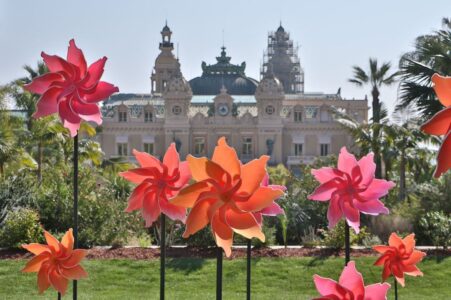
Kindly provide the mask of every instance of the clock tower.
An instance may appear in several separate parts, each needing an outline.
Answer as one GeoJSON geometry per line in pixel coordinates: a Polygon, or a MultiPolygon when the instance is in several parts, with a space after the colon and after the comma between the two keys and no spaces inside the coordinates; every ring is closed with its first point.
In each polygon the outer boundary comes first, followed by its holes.
{"type": "Polygon", "coordinates": [[[166,146],[169,146],[173,142],[175,143],[181,157],[185,157],[189,152],[189,119],[188,115],[190,102],[192,97],[192,92],[189,84],[183,77],[181,73],[179,73],[170,79],[170,80],[166,86],[162,96],[164,100],[164,128],[166,140],[166,146]]]}
{"type": "Polygon", "coordinates": [[[217,95],[213,100],[214,110],[214,114],[215,118],[219,118],[219,119],[233,116],[233,97],[227,93],[227,89],[223,86],[220,90],[220,94],[217,95]]]}
{"type": "Polygon", "coordinates": [[[280,81],[271,73],[269,73],[260,81],[255,94],[257,104],[258,116],[258,139],[260,154],[258,155],[270,155],[271,159],[269,163],[274,163],[282,159],[282,139],[283,125],[281,115],[282,106],[285,95],[283,87],[280,81]]]}

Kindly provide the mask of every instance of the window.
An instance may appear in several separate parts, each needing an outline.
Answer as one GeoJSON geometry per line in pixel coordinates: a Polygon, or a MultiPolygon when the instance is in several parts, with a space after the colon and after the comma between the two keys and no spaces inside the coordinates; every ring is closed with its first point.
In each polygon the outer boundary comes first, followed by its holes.
{"type": "Polygon", "coordinates": [[[323,156],[327,156],[329,153],[329,144],[320,144],[320,155],[323,156]]]}
{"type": "Polygon", "coordinates": [[[154,152],[154,144],[152,143],[145,143],[143,144],[144,152],[145,152],[149,154],[153,154],[154,152]]]}
{"type": "Polygon", "coordinates": [[[194,140],[194,154],[197,155],[205,155],[205,138],[203,137],[195,137],[194,140]]]}
{"type": "Polygon", "coordinates": [[[302,122],[302,109],[298,107],[296,109],[295,107],[294,114],[294,122],[302,122]]]}
{"type": "Polygon", "coordinates": [[[295,143],[297,144],[294,144],[294,155],[297,156],[302,156],[303,154],[303,144],[299,143],[295,143]]]}
{"type": "Polygon", "coordinates": [[[152,122],[153,120],[153,115],[151,111],[145,111],[144,114],[144,121],[147,122],[152,122]]]}
{"type": "Polygon", "coordinates": [[[182,108],[180,106],[176,105],[172,107],[172,112],[174,115],[178,115],[182,112],[182,108]]]}
{"type": "Polygon", "coordinates": [[[248,137],[244,138],[243,139],[242,150],[242,154],[245,155],[252,155],[252,138],[248,137]]]}
{"type": "Polygon", "coordinates": [[[127,112],[125,111],[119,111],[119,113],[118,117],[119,117],[118,121],[121,122],[127,122],[127,112]]]}
{"type": "Polygon", "coordinates": [[[117,154],[120,156],[128,156],[128,144],[126,143],[118,143],[117,146],[117,154]]]}

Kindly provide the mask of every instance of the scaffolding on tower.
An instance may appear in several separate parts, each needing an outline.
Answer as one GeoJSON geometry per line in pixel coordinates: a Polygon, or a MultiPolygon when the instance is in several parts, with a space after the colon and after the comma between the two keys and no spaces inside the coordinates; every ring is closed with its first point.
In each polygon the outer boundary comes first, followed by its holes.
{"type": "Polygon", "coordinates": [[[260,71],[262,78],[269,75],[272,75],[278,78],[281,82],[284,88],[285,93],[293,94],[304,93],[304,72],[301,66],[299,57],[298,55],[299,47],[293,45],[293,42],[290,38],[290,34],[284,30],[284,28],[280,25],[276,32],[273,31],[268,33],[268,43],[267,48],[263,54],[263,60],[260,71]]]}

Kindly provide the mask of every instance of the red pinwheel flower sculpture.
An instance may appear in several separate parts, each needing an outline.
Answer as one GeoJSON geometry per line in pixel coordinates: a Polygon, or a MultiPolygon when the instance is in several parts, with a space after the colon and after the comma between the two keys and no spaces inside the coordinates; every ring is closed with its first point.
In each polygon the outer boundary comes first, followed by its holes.
{"type": "Polygon", "coordinates": [[[315,299],[320,300],[349,300],[353,299],[368,300],[383,300],[387,299],[386,293],[391,286],[387,283],[378,283],[365,286],[362,275],[357,271],[354,261],[350,261],[344,268],[338,282],[328,278],[324,278],[314,274],[314,281],[316,288],[322,297],[315,299]]]}
{"type": "Polygon", "coordinates": [[[154,221],[156,221],[161,212],[173,220],[180,220],[185,223],[186,215],[186,209],[175,205],[168,202],[169,199],[177,195],[180,190],[187,185],[191,177],[187,162],[180,162],[174,142],[169,147],[164,157],[162,162],[150,154],[133,150],[133,153],[141,168],[132,169],[128,171],[120,173],[123,178],[138,185],[130,196],[129,203],[126,212],[130,212],[136,210],[141,210],[142,215],[146,223],[146,227],[150,227],[154,221]]]}
{"type": "Polygon", "coordinates": [[[423,131],[429,134],[439,136],[444,135],[444,139],[437,156],[437,166],[433,176],[437,178],[451,168],[451,77],[444,77],[437,74],[432,75],[432,81],[434,84],[434,89],[440,102],[446,108],[435,114],[428,122],[426,122],[421,128],[423,131]]]}
{"type": "Polygon", "coordinates": [[[42,51],[41,55],[50,72],[38,77],[37,77],[29,84],[24,86],[25,89],[33,93],[40,94],[41,96],[37,104],[37,110],[33,116],[37,118],[57,113],[64,125],[70,131],[72,138],[76,135],[82,120],[87,121],[93,121],[100,125],[102,122],[101,114],[97,102],[104,100],[114,93],[120,90],[112,84],[100,80],[104,70],[104,66],[107,59],[108,58],[104,57],[95,62],[88,67],[82,51],[76,47],[74,40],[69,41],[69,46],[66,60],[56,55],[48,55],[42,51]]]}
{"type": "Polygon", "coordinates": [[[67,289],[69,280],[78,280],[82,278],[86,278],[88,275],[84,269],[79,265],[81,261],[87,254],[87,250],[81,249],[73,249],[74,239],[72,229],[69,229],[63,237],[61,243],[54,237],[46,231],[44,233],[47,245],[39,244],[35,243],[22,245],[23,248],[36,255],[26,265],[22,272],[38,272],[37,284],[38,284],[39,293],[42,293],[51,286],[60,293],[64,295],[67,289]]]}
{"type": "Polygon", "coordinates": [[[329,221],[329,228],[334,227],[343,215],[349,225],[358,233],[360,224],[360,212],[371,215],[388,214],[389,211],[379,199],[387,194],[390,189],[394,187],[395,183],[388,181],[374,178],[376,166],[373,160],[373,152],[367,155],[358,161],[356,160],[355,156],[351,154],[343,147],[339,155],[338,162],[338,168],[324,167],[316,170],[312,168],[312,175],[322,184],[309,196],[309,200],[326,201],[330,200],[327,216],[329,221]]]}
{"type": "Polygon", "coordinates": [[[182,237],[186,238],[200,230],[210,223],[212,231],[218,246],[223,248],[227,256],[231,256],[231,248],[233,241],[233,232],[237,233],[249,239],[255,237],[264,242],[265,238],[260,225],[253,213],[261,213],[262,209],[271,205],[273,201],[283,195],[282,190],[260,185],[266,174],[266,164],[269,158],[268,156],[263,156],[248,163],[241,164],[234,149],[227,145],[224,136],[218,142],[211,161],[206,158],[196,158],[189,155],[187,159],[193,178],[197,182],[185,188],[174,198],[169,202],[183,207],[192,208],[187,218],[185,231],[182,237]]]}
{"type": "Polygon", "coordinates": [[[377,266],[383,266],[382,280],[385,281],[392,274],[400,284],[404,287],[405,283],[404,274],[414,276],[421,276],[424,274],[415,265],[420,262],[427,253],[415,250],[415,243],[414,234],[411,234],[402,239],[395,233],[392,233],[389,238],[389,246],[382,245],[374,246],[373,249],[383,255],[373,264],[377,266]]]}

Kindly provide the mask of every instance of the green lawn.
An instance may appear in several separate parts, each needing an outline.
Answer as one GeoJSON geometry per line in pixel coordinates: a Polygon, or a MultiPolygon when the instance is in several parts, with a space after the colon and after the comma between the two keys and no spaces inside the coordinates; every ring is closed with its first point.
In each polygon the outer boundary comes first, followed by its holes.
{"type": "MultiPolygon", "coordinates": [[[[337,279],[342,269],[343,259],[339,258],[320,259],[316,258],[266,258],[253,260],[253,272],[252,285],[253,299],[310,299],[317,295],[311,278],[314,273],[332,278],[337,279]]],[[[79,299],[159,299],[159,261],[113,260],[88,260],[83,263],[91,277],[79,282],[79,299]]],[[[169,259],[167,266],[167,299],[194,299],[199,300],[215,298],[215,259],[169,259]]],[[[405,288],[400,288],[400,299],[451,299],[451,258],[446,258],[440,261],[430,258],[422,262],[419,266],[426,276],[422,278],[407,277],[405,288]]],[[[24,266],[25,260],[0,260],[0,299],[56,299],[56,293],[51,289],[41,296],[37,295],[36,274],[22,274],[19,270],[24,266]]],[[[224,260],[223,294],[225,299],[245,299],[245,259],[224,260]]],[[[363,273],[366,285],[380,280],[381,269],[372,265],[374,256],[356,259],[357,269],[363,273]]],[[[71,299],[71,291],[69,291],[64,299],[71,299]]],[[[393,299],[391,292],[388,299],[393,299]]]]}

